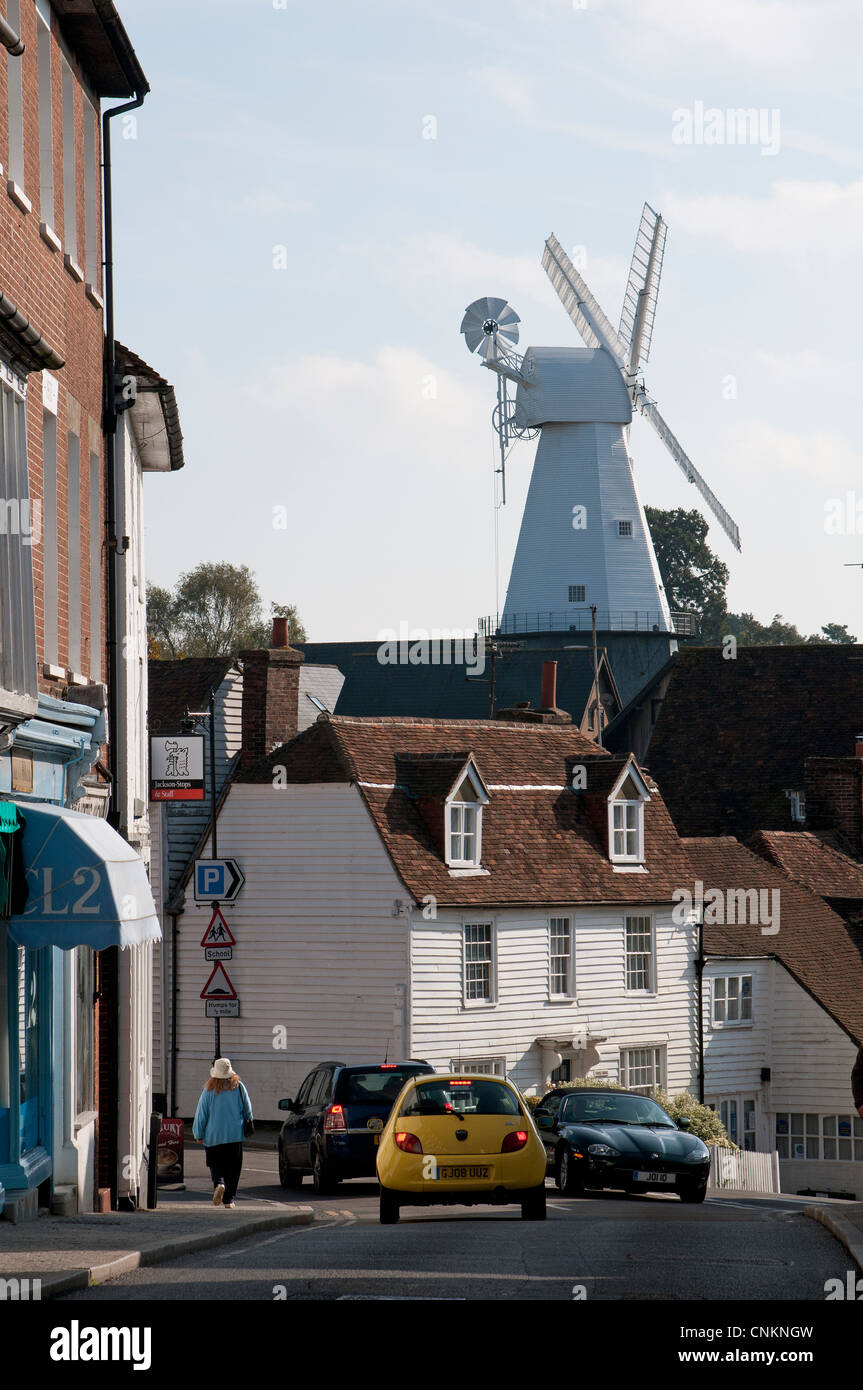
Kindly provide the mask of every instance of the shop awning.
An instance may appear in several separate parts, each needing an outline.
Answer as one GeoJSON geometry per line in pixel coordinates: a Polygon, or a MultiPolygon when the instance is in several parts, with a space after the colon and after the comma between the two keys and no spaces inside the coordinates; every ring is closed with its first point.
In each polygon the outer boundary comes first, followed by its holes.
{"type": "Polygon", "coordinates": [[[131,946],[161,939],[161,930],[144,864],[134,850],[105,820],[56,806],[18,802],[18,815],[23,826],[21,847],[29,894],[24,912],[8,918],[9,937],[22,947],[37,948],[49,945],[68,950],[81,944],[97,949],[131,946]]]}

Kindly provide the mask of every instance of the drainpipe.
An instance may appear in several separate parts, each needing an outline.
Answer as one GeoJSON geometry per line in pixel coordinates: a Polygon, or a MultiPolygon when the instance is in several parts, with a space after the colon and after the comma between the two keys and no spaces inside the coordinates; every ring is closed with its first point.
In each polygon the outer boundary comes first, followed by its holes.
{"type": "MultiPolygon", "coordinates": [[[[106,575],[108,711],[108,766],[112,775],[108,821],[117,830],[120,824],[119,789],[117,774],[119,738],[118,703],[119,668],[117,642],[118,619],[116,566],[118,549],[117,525],[116,440],[117,417],[114,321],[113,236],[110,131],[111,118],[142,106],[149,88],[145,79],[132,100],[102,111],[102,143],[105,313],[103,430],[106,442],[106,506],[105,523],[107,552],[106,575]]],[[[110,1117],[107,1164],[111,1191],[111,1206],[116,1209],[120,1091],[118,1043],[119,1031],[119,976],[117,947],[105,952],[103,963],[114,984],[112,1013],[106,1021],[112,1032],[106,1079],[105,1111],[110,1117]]]]}
{"type": "Polygon", "coordinates": [[[11,56],[17,57],[22,55],[25,50],[25,46],[21,40],[19,35],[11,28],[4,18],[0,17],[0,42],[6,49],[11,56]]]}
{"type": "Polygon", "coordinates": [[[697,1006],[698,1081],[698,1098],[700,1103],[704,1104],[705,1092],[704,1046],[703,1009],[703,976],[705,961],[703,945],[703,923],[700,919],[697,925],[697,950],[695,962],[697,1006]]]}
{"type": "Polygon", "coordinates": [[[168,1112],[171,1117],[176,1117],[177,1053],[176,1031],[177,1025],[177,965],[178,943],[178,915],[176,911],[170,913],[171,921],[171,1015],[170,1031],[171,1045],[170,1070],[170,1092],[168,1112]]]}

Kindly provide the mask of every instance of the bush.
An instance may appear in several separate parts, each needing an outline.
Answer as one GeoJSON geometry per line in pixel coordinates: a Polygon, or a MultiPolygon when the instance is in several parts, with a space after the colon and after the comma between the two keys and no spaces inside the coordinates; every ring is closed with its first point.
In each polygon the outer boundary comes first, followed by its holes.
{"type": "Polygon", "coordinates": [[[737,1148],[729,1139],[717,1112],[699,1101],[687,1091],[673,1097],[661,1088],[653,1088],[649,1094],[669,1115],[676,1122],[683,1117],[689,1117],[691,1121],[690,1132],[707,1143],[726,1148],[733,1149],[737,1148]]]}

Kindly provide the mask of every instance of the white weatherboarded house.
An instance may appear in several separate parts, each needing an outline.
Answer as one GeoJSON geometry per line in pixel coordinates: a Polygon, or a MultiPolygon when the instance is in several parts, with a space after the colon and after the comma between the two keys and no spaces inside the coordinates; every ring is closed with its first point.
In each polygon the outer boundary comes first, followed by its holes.
{"type": "MultiPolygon", "coordinates": [[[[279,1097],[295,1095],[302,1078],[321,1060],[363,1061],[419,1057],[440,1068],[475,1067],[509,1073],[527,1091],[540,1091],[555,1076],[590,1073],[639,1087],[692,1088],[696,1078],[695,927],[672,922],[673,892],[692,872],[656,787],[630,757],[612,758],[571,726],[541,723],[323,717],[284,747],[241,761],[226,790],[219,814],[218,851],[241,864],[246,884],[225,914],[236,943],[227,970],[240,1000],[240,1017],[221,1021],[222,1047],[250,1088],[258,1117],[275,1120],[279,1097]]],[[[213,1028],[199,996],[209,972],[200,943],[210,912],[196,905],[187,882],[178,944],[177,1109],[191,1115],[212,1057],[213,1028]]]]}
{"type": "MultiPolygon", "coordinates": [[[[744,1149],[778,1153],[782,1191],[849,1192],[863,1199],[863,1121],[854,1110],[849,1079],[863,1032],[863,937],[817,895],[778,866],[751,852],[732,836],[683,840],[704,896],[704,989],[705,1099],[718,1110],[730,1137],[744,1149]],[[770,921],[734,909],[733,920],[728,894],[755,891],[768,908],[770,921]],[[720,902],[708,895],[717,888],[723,896],[720,902]]],[[[815,836],[764,834],[761,839],[783,840],[785,857],[793,864],[789,841],[804,852],[815,836]]],[[[861,870],[849,860],[844,877],[861,870]]]]}

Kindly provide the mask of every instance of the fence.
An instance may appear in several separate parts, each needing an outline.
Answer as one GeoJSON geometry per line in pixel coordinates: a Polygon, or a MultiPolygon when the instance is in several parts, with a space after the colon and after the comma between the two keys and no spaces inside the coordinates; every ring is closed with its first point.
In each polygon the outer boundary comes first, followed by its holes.
{"type": "Polygon", "coordinates": [[[708,1187],[708,1191],[718,1191],[724,1188],[763,1193],[780,1193],[780,1182],[778,1153],[733,1150],[710,1144],[712,1160],[708,1187]]]}

